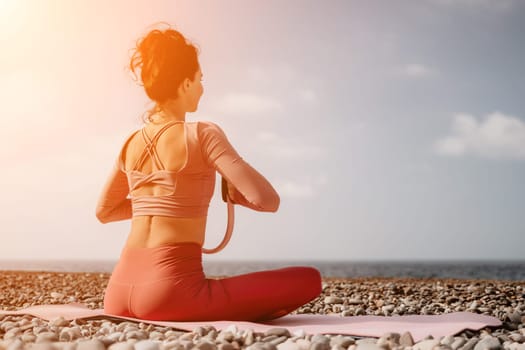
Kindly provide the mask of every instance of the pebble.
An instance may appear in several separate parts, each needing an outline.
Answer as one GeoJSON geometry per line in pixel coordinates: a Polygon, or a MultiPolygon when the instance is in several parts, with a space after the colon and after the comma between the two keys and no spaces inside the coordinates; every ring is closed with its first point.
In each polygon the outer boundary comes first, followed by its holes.
{"type": "Polygon", "coordinates": [[[58,299],[62,299],[64,296],[64,294],[57,292],[51,292],[50,294],[51,298],[58,299]]]}
{"type": "Polygon", "coordinates": [[[363,343],[357,344],[356,350],[384,350],[384,348],[380,346],[375,343],[370,342],[370,343],[365,342],[363,343]]]}
{"type": "Polygon", "coordinates": [[[405,332],[400,336],[399,343],[401,346],[410,347],[414,345],[414,341],[412,336],[410,332],[405,332]]]}
{"type": "Polygon", "coordinates": [[[433,339],[428,339],[419,342],[413,345],[412,349],[415,350],[432,350],[435,346],[439,344],[439,340],[433,339]]]}
{"type": "Polygon", "coordinates": [[[456,350],[462,347],[467,341],[465,338],[459,337],[455,337],[453,342],[450,345],[450,346],[452,350],[456,350]]]}
{"type": "Polygon", "coordinates": [[[66,320],[61,316],[58,317],[49,321],[49,325],[51,326],[58,327],[63,327],[69,325],[69,321],[66,320]]]}
{"type": "Polygon", "coordinates": [[[135,349],[133,344],[126,342],[118,342],[113,344],[108,347],[108,350],[133,350],[135,349]]]}
{"type": "Polygon", "coordinates": [[[475,345],[474,350],[496,350],[501,349],[501,345],[499,339],[491,336],[487,336],[483,338],[475,345]]]}
{"type": "Polygon", "coordinates": [[[50,342],[57,341],[59,340],[57,335],[53,332],[46,331],[39,333],[36,337],[36,343],[45,342],[50,342]]]}
{"type": "Polygon", "coordinates": [[[272,328],[268,329],[265,333],[266,336],[271,335],[282,336],[289,337],[291,336],[290,332],[287,328],[283,328],[279,327],[280,328],[272,328]]]}
{"type": "Polygon", "coordinates": [[[137,342],[134,345],[135,350],[158,350],[159,348],[159,342],[154,341],[150,340],[141,340],[137,342]]]}
{"type": "Polygon", "coordinates": [[[330,347],[329,343],[320,341],[313,341],[310,345],[309,349],[312,350],[329,350],[330,348],[330,347]]]}
{"type": "MultiPolygon", "coordinates": [[[[276,327],[262,333],[251,330],[240,330],[233,324],[220,331],[210,326],[197,327],[190,333],[150,324],[127,321],[117,323],[106,320],[79,319],[68,321],[61,316],[48,321],[25,315],[0,317],[0,350],[100,350],[104,349],[119,350],[356,350],[525,350],[525,287],[522,282],[494,281],[372,279],[357,279],[336,279],[323,282],[323,294],[317,299],[297,309],[297,313],[335,314],[344,316],[363,315],[434,314],[458,311],[468,311],[489,314],[497,317],[504,322],[503,327],[473,331],[467,330],[458,335],[432,339],[428,337],[415,344],[411,334],[386,333],[378,338],[336,335],[308,334],[302,330],[291,331],[281,327],[276,327]]],[[[0,309],[27,307],[31,305],[72,301],[87,303],[89,307],[102,308],[103,293],[109,274],[30,273],[24,274],[0,271],[0,309]],[[22,275],[29,276],[26,283],[13,279],[22,275]],[[59,292],[55,289],[50,291],[49,286],[68,286],[59,292]],[[20,288],[7,287],[7,282],[20,288]]]]}
{"type": "Polygon", "coordinates": [[[517,311],[509,312],[508,311],[507,316],[510,321],[514,323],[522,323],[521,314],[521,312],[516,310],[517,311]]]}
{"type": "Polygon", "coordinates": [[[324,303],[327,304],[341,304],[343,303],[343,299],[339,297],[335,296],[327,296],[326,298],[325,296],[324,303]]]}
{"type": "Polygon", "coordinates": [[[384,333],[377,341],[377,345],[392,349],[393,348],[398,345],[400,345],[400,334],[396,333],[384,333]]]}
{"type": "Polygon", "coordinates": [[[459,349],[461,350],[470,350],[474,349],[475,346],[479,340],[477,337],[473,337],[475,338],[471,338],[465,343],[466,344],[459,349]]]}

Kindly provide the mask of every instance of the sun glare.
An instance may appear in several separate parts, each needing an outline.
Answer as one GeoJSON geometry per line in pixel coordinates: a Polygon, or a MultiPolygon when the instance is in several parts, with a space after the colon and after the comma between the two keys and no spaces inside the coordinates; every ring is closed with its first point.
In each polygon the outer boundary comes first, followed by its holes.
{"type": "Polygon", "coordinates": [[[19,3],[19,1],[15,0],[0,0],[0,25],[2,28],[7,26],[12,22],[15,9],[19,3]]]}

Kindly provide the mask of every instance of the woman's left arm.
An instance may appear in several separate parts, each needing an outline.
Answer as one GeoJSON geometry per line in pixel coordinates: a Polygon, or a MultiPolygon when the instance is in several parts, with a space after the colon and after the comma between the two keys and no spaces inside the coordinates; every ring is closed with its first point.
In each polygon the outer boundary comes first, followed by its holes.
{"type": "Polygon", "coordinates": [[[118,158],[100,196],[96,208],[96,217],[101,223],[105,223],[130,219],[132,216],[132,212],[131,199],[127,198],[129,191],[129,187],[126,174],[120,169],[118,158]]]}

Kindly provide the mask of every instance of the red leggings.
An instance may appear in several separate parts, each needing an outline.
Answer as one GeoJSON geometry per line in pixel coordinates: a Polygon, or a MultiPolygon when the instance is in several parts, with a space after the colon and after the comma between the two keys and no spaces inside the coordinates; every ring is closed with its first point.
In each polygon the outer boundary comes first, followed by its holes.
{"type": "Polygon", "coordinates": [[[235,320],[256,321],[269,320],[283,316],[319,296],[321,292],[321,275],[317,269],[309,267],[292,267],[256,272],[220,279],[212,279],[206,278],[203,271],[201,246],[196,243],[185,242],[174,245],[168,245],[152,248],[124,248],[119,261],[114,269],[106,289],[104,299],[104,312],[110,314],[152,320],[193,321],[235,320]]]}

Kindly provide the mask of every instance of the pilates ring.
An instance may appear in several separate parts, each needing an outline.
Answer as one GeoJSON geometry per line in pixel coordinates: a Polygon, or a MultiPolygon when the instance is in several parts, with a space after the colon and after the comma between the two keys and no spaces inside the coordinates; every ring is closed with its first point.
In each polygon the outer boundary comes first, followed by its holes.
{"type": "Polygon", "coordinates": [[[216,253],[224,249],[229,242],[231,238],[234,224],[234,205],[231,201],[228,195],[226,179],[222,178],[221,183],[221,188],[222,198],[227,204],[227,225],[225,234],[222,240],[215,248],[209,249],[202,247],[202,252],[206,254],[211,254],[216,253]]]}

